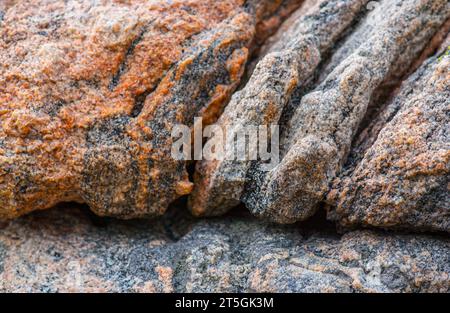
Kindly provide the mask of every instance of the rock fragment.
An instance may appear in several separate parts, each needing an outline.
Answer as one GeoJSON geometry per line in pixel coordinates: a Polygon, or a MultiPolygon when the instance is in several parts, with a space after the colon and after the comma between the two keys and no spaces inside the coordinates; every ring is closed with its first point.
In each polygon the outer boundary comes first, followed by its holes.
{"type": "Polygon", "coordinates": [[[226,1],[205,0],[147,1],[92,1],[33,0],[4,3],[0,34],[0,219],[13,218],[33,210],[48,208],[63,200],[87,203],[96,214],[128,218],[162,214],[170,202],[193,189],[183,162],[170,158],[171,136],[170,131],[174,124],[192,125],[194,116],[201,116],[210,122],[214,120],[240,81],[250,51],[260,44],[301,1],[238,0],[226,1]]]}
{"type": "Polygon", "coordinates": [[[334,55],[345,55],[342,59],[316,88],[302,98],[288,123],[286,134],[281,140],[283,158],[278,167],[266,174],[255,168],[252,179],[252,184],[244,198],[244,202],[255,214],[265,216],[278,222],[287,223],[308,218],[313,214],[328,190],[330,183],[339,172],[349,152],[352,141],[372,99],[376,98],[378,89],[395,76],[399,76],[406,71],[440,27],[450,15],[450,3],[446,1],[382,1],[360,26],[372,30],[362,37],[363,42],[356,47],[352,37],[348,38],[349,46],[345,43],[334,55]],[[351,51],[346,58],[347,50],[351,51]]]}
{"type": "Polygon", "coordinates": [[[438,55],[427,60],[402,86],[399,92],[379,116],[361,135],[353,151],[349,163],[340,178],[336,179],[327,200],[330,204],[329,218],[347,227],[358,225],[402,228],[450,232],[450,135],[449,131],[450,119],[450,56],[444,51],[438,55]]]}
{"type": "Polygon", "coordinates": [[[364,7],[371,10],[356,26],[352,26],[346,39],[338,47],[324,66],[313,90],[303,96],[304,90],[296,88],[307,80],[319,63],[322,50],[328,48],[362,8],[365,1],[325,1],[320,3],[318,15],[301,17],[290,27],[310,30],[313,36],[300,37],[299,42],[291,38],[298,31],[286,32],[286,36],[280,35],[272,49],[276,52],[270,53],[261,60],[243,91],[235,95],[219,122],[226,128],[253,123],[270,124],[283,123],[280,141],[281,163],[270,171],[264,171],[262,162],[221,161],[201,162],[198,167],[196,183],[198,187],[191,200],[193,213],[198,214],[220,214],[241,201],[255,214],[282,223],[289,223],[310,218],[324,198],[332,181],[339,173],[350,150],[351,143],[369,107],[381,105],[376,102],[387,85],[397,83],[419,56],[430,40],[450,16],[450,3],[446,1],[431,1],[408,0],[404,1],[379,1],[376,6],[364,7]],[[316,19],[321,21],[317,38],[313,37],[316,27],[310,27],[316,19]],[[345,21],[342,26],[335,19],[345,21]]]}
{"type": "Polygon", "coordinates": [[[186,214],[173,213],[154,221],[125,221],[111,220],[101,227],[96,227],[76,208],[68,208],[35,213],[10,222],[0,230],[0,291],[5,292],[285,292],[450,292],[450,267],[449,256],[450,242],[448,238],[423,235],[391,234],[368,231],[351,232],[340,237],[332,233],[311,230],[307,237],[303,235],[303,227],[298,225],[283,226],[266,223],[247,216],[203,220],[193,219],[186,214]]]}
{"type": "MultiPolygon", "coordinates": [[[[294,91],[304,85],[316,69],[322,60],[322,55],[330,49],[344,31],[354,20],[364,7],[367,1],[361,0],[344,1],[336,0],[332,1],[320,1],[309,10],[299,9],[303,15],[295,14],[295,20],[289,20],[277,36],[277,41],[269,48],[267,53],[258,64],[249,81],[243,89],[235,94],[217,123],[225,132],[237,134],[241,131],[242,126],[251,125],[255,126],[277,124],[284,108],[291,98],[294,91]]],[[[198,162],[195,180],[195,188],[191,198],[190,206],[194,215],[218,215],[223,213],[240,202],[248,179],[246,175],[253,162],[233,160],[235,140],[234,136],[227,136],[224,149],[225,154],[221,160],[205,161],[198,162]]],[[[214,146],[220,143],[209,142],[214,146]]],[[[209,141],[217,140],[217,136],[209,141]]]]}

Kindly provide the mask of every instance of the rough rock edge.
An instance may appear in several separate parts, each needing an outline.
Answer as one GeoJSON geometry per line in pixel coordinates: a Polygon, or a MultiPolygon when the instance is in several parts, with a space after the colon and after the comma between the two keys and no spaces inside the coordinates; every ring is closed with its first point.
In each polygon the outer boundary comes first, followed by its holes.
{"type": "Polygon", "coordinates": [[[450,4],[446,1],[405,1],[393,3],[389,1],[381,3],[367,18],[362,27],[373,27],[373,30],[363,43],[356,45],[349,38],[350,46],[343,45],[335,55],[340,55],[340,51],[344,51],[342,58],[322,83],[312,92],[303,97],[288,125],[288,136],[282,139],[283,159],[277,168],[265,174],[256,167],[250,175],[252,183],[244,197],[244,203],[253,213],[281,223],[289,223],[310,217],[326,194],[332,181],[339,172],[349,152],[351,143],[366,112],[368,106],[377,89],[395,74],[400,77],[405,73],[440,27],[450,16],[450,4]],[[373,21],[374,16],[378,16],[378,21],[373,21]],[[347,58],[347,48],[351,52],[347,58]],[[378,23],[375,28],[372,23],[378,23]]]}
{"type": "MultiPolygon", "coordinates": [[[[309,10],[302,8],[297,11],[307,15],[295,13],[296,21],[288,20],[275,37],[280,38],[268,50],[268,54],[259,62],[249,81],[243,89],[235,94],[216,124],[228,132],[237,133],[242,125],[266,125],[277,124],[284,108],[294,90],[303,84],[312,74],[322,60],[321,56],[334,44],[341,34],[352,22],[368,1],[358,0],[344,2],[339,0],[325,1],[309,10]]],[[[197,164],[194,182],[195,186],[190,203],[191,211],[196,215],[220,215],[239,203],[248,179],[247,173],[253,162],[247,161],[230,161],[229,156],[234,144],[234,140],[225,143],[225,160],[211,161],[202,161],[197,164]]],[[[214,145],[212,138],[208,144],[214,145]]]]}
{"type": "Polygon", "coordinates": [[[177,162],[170,158],[170,127],[177,123],[192,125],[192,115],[200,115],[210,122],[215,119],[239,82],[251,47],[260,44],[301,1],[297,0],[274,1],[260,0],[219,2],[192,1],[110,3],[36,0],[31,3],[18,3],[7,10],[1,26],[2,61],[5,65],[0,80],[0,219],[12,218],[34,210],[49,208],[59,202],[72,201],[88,203],[97,214],[129,218],[162,214],[173,200],[191,191],[192,185],[189,181],[184,162],[177,162]]]}
{"type": "Polygon", "coordinates": [[[353,149],[353,158],[340,178],[336,179],[326,201],[330,204],[328,218],[348,227],[357,225],[450,232],[450,195],[448,187],[450,183],[450,140],[447,127],[450,123],[450,77],[448,71],[450,67],[450,57],[445,53],[450,37],[448,36],[438,54],[425,62],[402,86],[399,92],[380,115],[362,134],[358,144],[353,149]]]}

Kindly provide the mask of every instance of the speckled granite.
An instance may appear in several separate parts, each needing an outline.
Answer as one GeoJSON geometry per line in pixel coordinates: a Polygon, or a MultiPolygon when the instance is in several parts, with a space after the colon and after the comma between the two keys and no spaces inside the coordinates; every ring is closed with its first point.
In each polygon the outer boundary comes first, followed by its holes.
{"type": "Polygon", "coordinates": [[[437,55],[427,60],[410,78],[406,80],[392,100],[381,113],[362,133],[352,152],[347,165],[340,178],[336,179],[327,199],[331,206],[329,210],[329,218],[339,222],[343,226],[365,225],[383,227],[400,227],[409,229],[443,231],[450,232],[450,135],[449,131],[450,119],[450,55],[446,54],[447,46],[446,42],[437,55]]]}
{"type": "Polygon", "coordinates": [[[449,56],[450,4],[447,0],[229,0],[134,0],[126,1],[104,0],[0,0],[0,292],[182,292],[450,292],[449,149],[449,56]],[[281,164],[265,172],[261,162],[198,161],[193,183],[186,167],[192,164],[171,158],[171,126],[182,122],[192,128],[193,116],[203,116],[205,125],[214,122],[220,114],[219,125],[234,129],[241,125],[281,125],[281,164]],[[246,206],[219,218],[199,219],[193,215],[222,215],[241,202],[246,206]],[[96,215],[129,218],[163,215],[159,219],[122,221],[96,215]],[[30,215],[66,200],[73,202],[30,215]],[[257,220],[250,212],[268,221],[257,220]],[[444,40],[439,54],[434,52],[444,40]]]}
{"type": "Polygon", "coordinates": [[[205,124],[213,122],[239,83],[246,63],[253,49],[259,46],[299,4],[300,0],[235,0],[223,1],[209,0],[105,1],[83,0],[31,0],[6,3],[3,7],[0,29],[0,162],[0,219],[13,218],[33,210],[44,209],[64,201],[86,202],[96,214],[128,218],[162,214],[173,200],[192,191],[184,161],[171,158],[172,128],[176,123],[192,126],[195,117],[203,117],[205,124]]]}
{"type": "Polygon", "coordinates": [[[194,292],[258,291],[265,292],[364,292],[372,291],[385,292],[450,292],[450,242],[448,238],[366,231],[350,232],[339,238],[332,229],[315,231],[313,226],[300,224],[288,226],[279,226],[259,221],[250,216],[240,215],[204,220],[193,219],[183,209],[172,210],[164,217],[155,221],[136,221],[96,220],[97,227],[87,215],[87,208],[83,211],[73,205],[62,208],[37,213],[3,224],[0,229],[0,291],[22,291],[43,292],[66,291],[173,292],[181,291],[194,292]]]}
{"type": "Polygon", "coordinates": [[[217,161],[202,161],[197,168],[196,187],[192,195],[192,211],[199,215],[213,215],[220,214],[240,202],[244,203],[253,214],[281,223],[290,223],[309,218],[316,211],[329,189],[330,184],[340,172],[350,150],[353,141],[370,108],[383,106],[379,96],[389,90],[388,86],[397,84],[413,65],[436,34],[450,16],[450,3],[446,0],[391,0],[372,2],[354,0],[350,1],[318,1],[302,14],[294,14],[295,19],[282,26],[269,48],[263,50],[266,54],[257,65],[248,83],[241,92],[235,94],[220,121],[226,129],[249,124],[281,124],[280,146],[281,162],[270,171],[264,170],[265,162],[217,161]],[[331,56],[324,57],[327,51],[331,56]]]}

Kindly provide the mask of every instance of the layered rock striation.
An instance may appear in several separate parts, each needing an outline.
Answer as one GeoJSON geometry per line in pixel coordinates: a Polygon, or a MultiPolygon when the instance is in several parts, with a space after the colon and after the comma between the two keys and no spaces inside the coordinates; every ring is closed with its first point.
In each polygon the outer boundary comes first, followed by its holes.
{"type": "MultiPolygon", "coordinates": [[[[268,52],[259,62],[243,90],[236,93],[218,122],[226,129],[234,129],[241,125],[256,123],[281,125],[280,146],[281,161],[275,168],[266,171],[264,162],[220,161],[203,161],[198,164],[196,186],[191,201],[192,211],[198,215],[214,215],[223,213],[241,201],[256,215],[281,223],[290,223],[308,218],[314,214],[328,192],[332,182],[341,172],[351,150],[352,143],[369,117],[383,106],[383,100],[424,57],[438,32],[447,28],[450,15],[450,4],[446,1],[412,1],[384,1],[367,3],[363,1],[320,1],[308,8],[304,15],[295,15],[295,21],[283,26],[269,47],[261,50],[268,52]]],[[[422,96],[429,105],[439,106],[441,110],[448,106],[448,65],[444,59],[437,74],[429,78],[429,89],[422,96]],[[434,85],[438,85],[434,91],[441,94],[432,96],[434,85]]],[[[448,175],[448,161],[445,156],[448,152],[448,135],[438,133],[440,148],[432,148],[428,156],[441,160],[434,163],[441,168],[440,197],[447,187],[444,181],[448,175]]],[[[429,119],[436,119],[435,125],[445,132],[448,124],[445,111],[439,112],[429,110],[429,119]]],[[[439,216],[448,215],[448,197],[444,196],[436,206],[444,205],[439,216]]],[[[385,147],[380,153],[390,154],[389,150],[385,147]]],[[[363,196],[370,202],[370,191],[363,196]]],[[[422,131],[417,127],[414,131],[418,133],[422,131]]],[[[235,142],[226,142],[230,147],[235,142]]]]}
{"type": "Polygon", "coordinates": [[[29,2],[3,3],[0,34],[0,219],[13,218],[34,210],[49,208],[59,202],[72,201],[87,203],[96,214],[126,218],[161,215],[172,201],[192,191],[185,163],[171,158],[171,129],[176,124],[192,126],[195,116],[203,117],[206,123],[213,122],[240,81],[249,56],[301,2],[297,0],[273,1],[264,0],[200,1],[83,1],[37,0],[29,2]]]}

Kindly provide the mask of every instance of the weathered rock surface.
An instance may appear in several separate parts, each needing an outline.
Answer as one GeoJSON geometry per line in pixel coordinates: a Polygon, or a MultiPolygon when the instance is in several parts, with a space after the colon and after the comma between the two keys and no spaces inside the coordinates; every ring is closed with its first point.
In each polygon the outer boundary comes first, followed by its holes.
{"type": "Polygon", "coordinates": [[[87,203],[96,214],[127,218],[161,214],[174,199],[191,192],[192,186],[183,162],[170,158],[171,137],[169,132],[175,123],[192,125],[194,116],[201,116],[208,122],[213,122],[240,81],[250,51],[259,45],[301,1],[240,0],[222,1],[209,0],[143,1],[90,1],[35,0],[31,1],[1,1],[0,29],[0,219],[12,218],[34,210],[48,208],[63,200],[87,203]]]}
{"type": "Polygon", "coordinates": [[[85,213],[74,207],[35,213],[3,224],[0,230],[0,292],[23,291],[41,292],[62,291],[85,291],[154,292],[190,291],[195,292],[211,291],[222,292],[230,291],[293,292],[359,292],[363,291],[394,292],[448,292],[450,279],[449,239],[423,235],[391,234],[363,231],[352,232],[340,237],[330,232],[306,231],[302,225],[279,226],[262,222],[248,216],[234,216],[218,219],[196,220],[183,213],[172,211],[165,217],[156,221],[123,221],[111,220],[100,226],[94,226],[85,213]]]}
{"type": "Polygon", "coordinates": [[[347,166],[340,178],[335,181],[327,200],[331,204],[329,218],[338,222],[344,226],[365,225],[387,227],[402,227],[421,230],[433,230],[450,232],[450,56],[445,50],[436,56],[431,58],[404,83],[392,101],[362,134],[353,150],[347,166]]]}
{"type": "MultiPolygon", "coordinates": [[[[444,51],[450,43],[450,3],[446,0],[275,0],[158,0],[154,1],[76,0],[0,0],[0,292],[108,291],[139,292],[450,292],[450,238],[443,233],[450,232],[450,50],[444,51]],[[291,223],[311,217],[326,199],[327,217],[347,231],[360,226],[395,228],[396,232],[361,230],[339,235],[333,223],[317,215],[307,222],[280,226],[255,219],[245,211],[235,211],[225,217],[203,220],[193,218],[176,199],[193,191],[184,162],[173,159],[171,129],[176,124],[193,126],[194,118],[201,116],[205,125],[215,121],[232,98],[217,123],[227,131],[238,134],[242,126],[281,125],[280,144],[281,164],[267,171],[263,161],[221,161],[199,161],[194,176],[196,187],[188,201],[193,215],[220,215],[242,202],[254,214],[279,223],[291,223]],[[10,220],[21,215],[68,201],[86,203],[97,215],[129,218],[162,215],[170,205],[171,210],[157,220],[124,221],[96,217],[84,206],[73,204],[60,205],[57,209],[10,220]],[[441,231],[433,235],[404,233],[405,229],[417,231],[441,231]],[[440,52],[428,60],[443,40],[440,52]]],[[[233,152],[234,139],[225,143],[225,153],[233,152]]]]}
{"type": "MultiPolygon", "coordinates": [[[[346,38],[339,43],[329,59],[323,62],[319,76],[312,84],[312,91],[302,89],[304,83],[318,65],[322,48],[329,48],[362,7],[363,1],[325,1],[317,6],[323,15],[318,15],[321,22],[316,39],[312,30],[312,38],[300,37],[301,45],[296,46],[288,30],[274,45],[275,54],[269,53],[258,65],[244,90],[235,96],[220,121],[227,127],[240,123],[256,122],[277,123],[285,125],[281,135],[281,163],[271,171],[260,169],[263,164],[256,162],[202,162],[198,169],[199,189],[194,192],[193,211],[198,214],[210,214],[221,213],[241,200],[255,214],[282,223],[290,223],[310,217],[324,198],[333,179],[339,174],[350,150],[351,144],[369,107],[382,105],[376,102],[389,84],[395,85],[419,57],[431,39],[450,16],[450,2],[443,0],[406,0],[402,1],[382,1],[370,6],[371,11],[359,21],[358,25],[350,27],[346,38]],[[344,25],[334,22],[333,18],[344,19],[344,25]],[[256,108],[256,113],[246,107],[256,108]]],[[[314,15],[298,18],[300,29],[305,30],[318,19],[314,15]]],[[[289,26],[296,28],[296,23],[289,26]]]]}
{"type": "MultiPolygon", "coordinates": [[[[296,88],[305,84],[322,60],[322,56],[335,42],[339,36],[354,19],[368,1],[360,0],[347,1],[335,0],[333,1],[323,1],[308,11],[299,10],[303,15],[295,14],[295,21],[288,21],[277,36],[282,37],[271,46],[268,53],[258,64],[249,81],[243,90],[236,93],[217,122],[226,131],[237,135],[243,126],[251,125],[255,126],[277,124],[284,108],[291,97],[296,88]]],[[[223,160],[203,161],[198,163],[195,182],[196,187],[191,198],[192,212],[197,215],[217,215],[221,214],[239,203],[247,182],[247,174],[253,162],[233,160],[233,147],[235,143],[235,137],[227,136],[228,140],[225,144],[225,155],[223,160]]],[[[209,143],[215,145],[220,143],[209,143]]]]}

